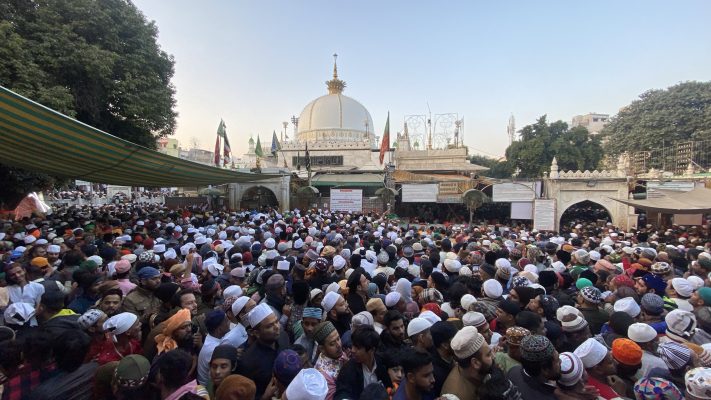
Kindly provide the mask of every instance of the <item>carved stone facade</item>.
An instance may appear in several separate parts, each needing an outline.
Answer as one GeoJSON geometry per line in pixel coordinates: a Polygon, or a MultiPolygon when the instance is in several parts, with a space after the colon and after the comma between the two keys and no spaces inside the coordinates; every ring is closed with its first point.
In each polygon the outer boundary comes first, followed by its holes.
{"type": "Polygon", "coordinates": [[[560,230],[560,221],[563,214],[569,207],[584,201],[590,201],[598,204],[606,210],[611,217],[613,225],[619,226],[625,231],[636,224],[636,215],[634,209],[622,203],[612,200],[612,198],[624,199],[628,198],[629,189],[626,165],[621,158],[616,171],[605,170],[601,171],[559,171],[556,159],[554,157],[548,177],[545,181],[545,197],[556,200],[556,230],[560,230]]]}
{"type": "MultiPolygon", "coordinates": [[[[286,172],[283,176],[257,182],[237,183],[233,183],[229,185],[229,204],[231,209],[239,209],[244,196],[247,191],[251,189],[260,187],[273,193],[279,203],[277,207],[281,210],[285,210],[290,208],[290,198],[289,191],[290,187],[291,175],[286,172]]],[[[268,173],[280,173],[278,169],[266,169],[261,172],[268,173]]]]}

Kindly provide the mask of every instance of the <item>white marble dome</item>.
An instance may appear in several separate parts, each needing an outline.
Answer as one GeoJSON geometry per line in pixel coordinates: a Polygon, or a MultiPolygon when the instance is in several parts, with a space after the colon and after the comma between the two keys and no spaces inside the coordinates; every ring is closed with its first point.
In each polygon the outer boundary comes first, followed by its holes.
{"type": "Polygon", "coordinates": [[[299,141],[314,141],[318,140],[337,141],[356,141],[369,140],[373,135],[373,120],[367,109],[359,102],[347,96],[337,93],[332,93],[320,97],[309,103],[300,114],[297,135],[299,141]]]}
{"type": "Polygon", "coordinates": [[[337,66],[334,60],[333,78],[326,82],[329,93],[310,102],[301,112],[298,123],[297,139],[300,143],[305,141],[314,143],[329,142],[360,142],[369,143],[373,142],[373,120],[367,109],[359,102],[342,94],[347,84],[338,78],[337,66]]]}

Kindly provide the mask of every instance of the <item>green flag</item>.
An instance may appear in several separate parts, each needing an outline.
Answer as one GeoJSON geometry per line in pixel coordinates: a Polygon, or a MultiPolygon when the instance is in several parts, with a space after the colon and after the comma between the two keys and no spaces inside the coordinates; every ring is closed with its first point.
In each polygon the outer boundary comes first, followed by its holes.
{"type": "Polygon", "coordinates": [[[263,157],[263,151],[261,145],[260,138],[258,135],[258,138],[255,149],[255,155],[258,157],[263,157]]]}

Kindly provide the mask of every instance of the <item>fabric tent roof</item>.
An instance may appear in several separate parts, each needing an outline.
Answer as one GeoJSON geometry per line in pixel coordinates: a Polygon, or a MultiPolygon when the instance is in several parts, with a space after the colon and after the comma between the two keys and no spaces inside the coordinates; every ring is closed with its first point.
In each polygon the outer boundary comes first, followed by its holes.
{"type": "Polygon", "coordinates": [[[625,204],[649,211],[652,211],[669,214],[698,214],[711,212],[711,189],[707,189],[702,187],[698,187],[688,192],[679,192],[663,191],[665,196],[657,198],[653,198],[644,200],[612,199],[625,204]]]}
{"type": "Polygon", "coordinates": [[[377,187],[384,187],[384,176],[381,174],[364,173],[362,174],[320,174],[312,178],[312,186],[345,186],[347,185],[352,186],[377,187]]]}
{"type": "Polygon", "coordinates": [[[181,159],[142,147],[99,130],[41,105],[0,86],[0,146],[3,150],[0,154],[0,162],[30,170],[63,177],[101,183],[136,186],[173,187],[194,186],[263,180],[279,175],[256,174],[226,170],[181,159]]]}

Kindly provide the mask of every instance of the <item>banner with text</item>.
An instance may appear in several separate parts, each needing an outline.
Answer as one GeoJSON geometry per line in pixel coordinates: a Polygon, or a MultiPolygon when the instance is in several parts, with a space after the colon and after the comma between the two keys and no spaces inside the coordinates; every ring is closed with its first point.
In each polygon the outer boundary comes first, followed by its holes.
{"type": "Polygon", "coordinates": [[[401,193],[402,203],[412,202],[437,202],[438,188],[438,184],[403,184],[401,193]]]}
{"type": "Polygon", "coordinates": [[[362,193],[362,189],[330,189],[330,210],[333,211],[358,212],[362,212],[363,204],[362,193]]]}
{"type": "Polygon", "coordinates": [[[550,199],[536,199],[534,202],[534,218],[533,229],[541,231],[551,231],[555,230],[556,220],[556,200],[550,199]]]}

